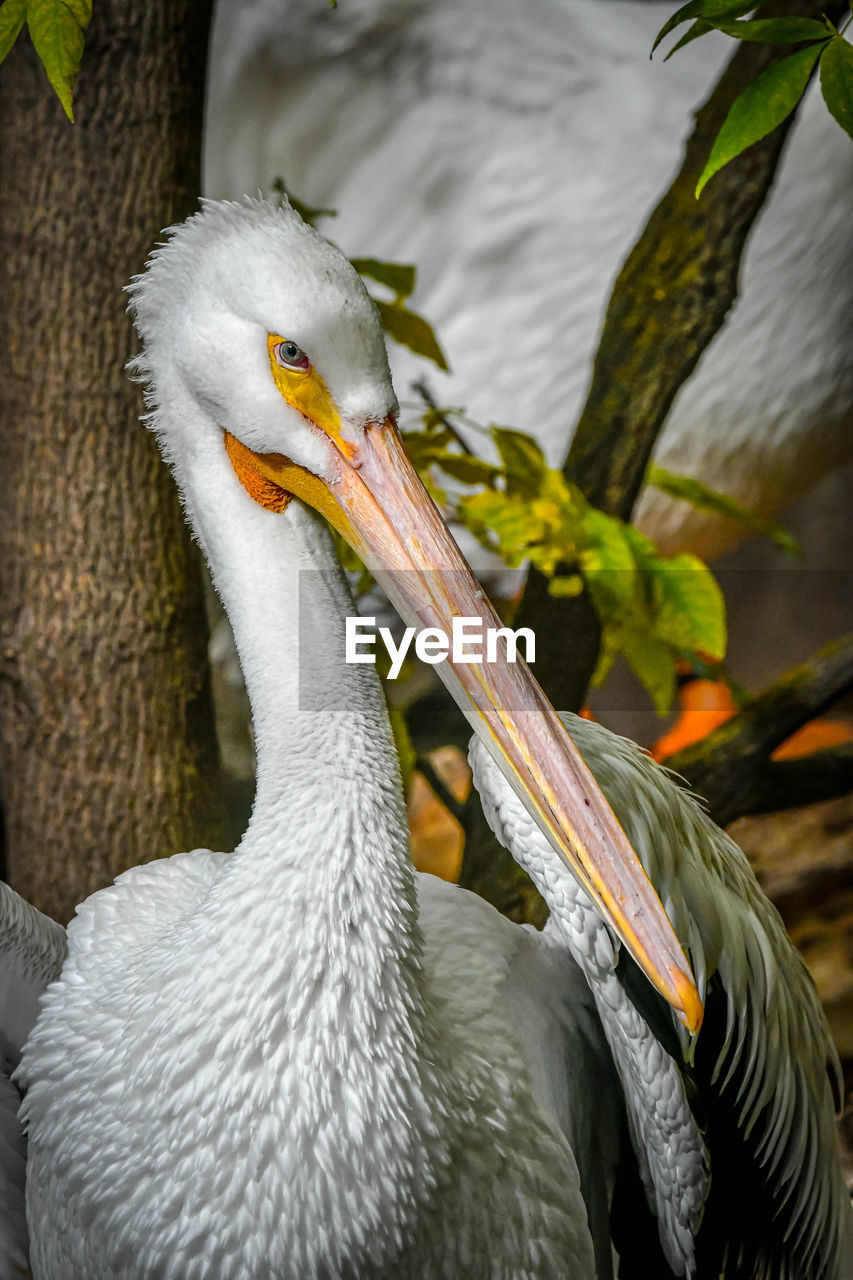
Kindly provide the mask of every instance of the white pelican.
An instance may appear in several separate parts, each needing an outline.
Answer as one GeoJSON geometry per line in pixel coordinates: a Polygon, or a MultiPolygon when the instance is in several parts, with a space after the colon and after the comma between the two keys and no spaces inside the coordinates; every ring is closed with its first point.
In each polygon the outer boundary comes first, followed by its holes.
{"type": "MultiPolygon", "coordinates": [[[[211,55],[205,151],[205,194],[222,198],[269,186],[277,174],[304,200],[339,212],[323,229],[349,254],[416,263],[419,273],[415,304],[437,327],[453,372],[448,378],[394,345],[391,356],[395,385],[405,399],[412,378],[426,376],[440,404],[465,406],[473,419],[505,423],[537,435],[554,464],[561,462],[586,394],[607,296],[622,262],[676,169],[694,116],[734,46],[724,37],[704,37],[666,63],[647,57],[655,34],[674,10],[672,0],[530,0],[349,0],[335,8],[305,0],[218,0],[211,55]]],[[[674,404],[655,451],[661,465],[699,478],[764,516],[775,514],[853,453],[853,347],[847,337],[853,301],[853,235],[849,215],[853,147],[827,112],[816,85],[803,105],[765,207],[749,238],[733,313],[674,404]]],[[[639,524],[668,552],[688,547],[707,560],[742,537],[740,526],[647,489],[638,508],[639,524]]]]}
{"type": "MultiPolygon", "coordinates": [[[[488,607],[397,443],[394,401],[377,316],[351,267],[289,210],[252,200],[212,206],[170,233],[132,289],[150,417],[232,620],[253,706],[258,758],[257,798],[249,828],[233,856],[199,850],[133,869],[83,903],[68,930],[68,956],[31,1029],[34,990],[59,971],[61,932],[0,885],[4,1054],[24,1095],[30,1259],[35,1280],[222,1280],[390,1277],[554,1280],[612,1276],[608,1210],[625,1116],[664,1255],[675,1275],[703,1275],[702,1215],[708,1187],[706,1146],[688,1101],[692,1075],[706,1090],[710,1153],[735,1141],[762,1215],[722,1230],[733,1266],[755,1262],[754,1274],[844,1280],[852,1254],[851,1212],[839,1173],[827,1063],[835,1057],[813,986],[741,855],[663,771],[598,725],[571,725],[658,887],[709,1002],[711,1040],[690,1038],[702,1015],[686,961],[613,816],[523,665],[441,667],[483,742],[471,757],[491,822],[546,894],[553,917],[544,935],[512,925],[472,895],[411,869],[399,778],[381,692],[372,667],[339,662],[344,617],[354,607],[324,526],[294,495],[324,512],[379,571],[406,617],[433,626],[488,607]],[[672,1021],[650,985],[616,976],[618,946],[601,912],[682,1019],[672,1021]],[[744,1237],[754,1225],[770,1233],[756,1245],[744,1237]]],[[[27,1245],[19,1207],[0,1221],[0,1277],[13,1276],[27,1245]]],[[[20,1193],[21,1140],[14,1131],[1,1176],[20,1193]]]]}

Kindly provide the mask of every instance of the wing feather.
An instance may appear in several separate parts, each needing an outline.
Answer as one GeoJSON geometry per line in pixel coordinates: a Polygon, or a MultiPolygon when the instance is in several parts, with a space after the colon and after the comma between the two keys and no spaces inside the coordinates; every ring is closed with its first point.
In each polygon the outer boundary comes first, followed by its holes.
{"type": "Polygon", "coordinates": [[[28,1240],[25,1209],[26,1142],[18,1116],[21,1096],[12,1076],[18,1064],[22,1046],[36,1020],[41,995],[49,983],[59,975],[66,951],[65,929],[28,904],[5,883],[0,882],[0,1280],[17,1280],[28,1275],[28,1240]]]}
{"type": "MultiPolygon", "coordinates": [[[[566,714],[564,721],[608,799],[660,895],[681,942],[687,949],[710,1015],[695,1041],[673,1020],[685,1060],[710,1098],[709,1144],[718,1182],[723,1181],[714,1148],[715,1128],[725,1129],[732,1165],[753,1171],[768,1212],[753,1216],[773,1236],[769,1246],[750,1238],[749,1214],[741,1210],[743,1239],[733,1227],[728,1259],[717,1260],[731,1268],[746,1259],[757,1277],[797,1276],[797,1280],[842,1280],[853,1273],[853,1214],[841,1174],[833,1101],[839,1063],[814,984],[785,931],[780,917],[761,890],[742,851],[710,819],[697,798],[633,744],[588,721],[566,714]]],[[[477,788],[485,787],[484,807],[519,805],[472,749],[477,788]]],[[[541,862],[557,862],[547,843],[527,824],[523,848],[506,839],[507,847],[526,866],[534,855],[541,862]]],[[[562,908],[545,877],[541,884],[553,914],[562,908]]],[[[507,823],[496,833],[503,839],[507,823]]]]}

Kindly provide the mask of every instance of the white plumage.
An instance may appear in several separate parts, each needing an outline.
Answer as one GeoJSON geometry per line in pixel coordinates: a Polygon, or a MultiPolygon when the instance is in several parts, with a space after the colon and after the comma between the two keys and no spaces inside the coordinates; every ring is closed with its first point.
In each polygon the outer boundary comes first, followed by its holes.
{"type": "MultiPolygon", "coordinates": [[[[561,462],[585,396],[606,301],[617,271],[679,163],[682,142],[733,44],[722,37],[705,37],[665,64],[647,57],[655,34],[672,12],[673,4],[593,0],[351,0],[335,9],[302,0],[219,0],[212,49],[205,155],[205,189],[216,198],[268,187],[277,174],[305,201],[340,211],[324,228],[348,253],[416,263],[420,272],[415,304],[436,325],[454,373],[448,378],[396,346],[390,351],[396,387],[405,399],[413,376],[426,376],[440,404],[464,405],[476,420],[509,424],[541,438],[553,463],[561,462]]],[[[699,478],[764,516],[778,511],[852,454],[853,350],[846,334],[853,301],[853,233],[848,215],[853,149],[814,89],[808,96],[767,203],[750,238],[740,278],[740,300],[694,376],[680,392],[655,452],[661,465],[699,478]]],[[[738,539],[740,527],[649,489],[640,503],[639,521],[667,553],[688,546],[707,559],[738,539]]]]}
{"type": "MultiPolygon", "coordinates": [[[[543,935],[511,925],[473,895],[412,872],[398,771],[380,689],[371,667],[336,662],[351,597],[323,525],[297,501],[276,514],[248,491],[223,427],[260,461],[286,451],[301,475],[335,489],[327,458],[350,446],[348,422],[373,432],[394,407],[376,316],[345,262],[286,211],[252,201],[208,208],[171,235],[133,291],[154,426],[232,620],[254,710],[259,784],[250,827],[233,856],[200,850],[131,870],[82,905],[68,931],[68,957],[25,1044],[18,1077],[29,1134],[27,1191],[33,1275],[39,1280],[220,1280],[283,1277],[550,1280],[610,1275],[609,1203],[625,1106],[666,1255],[678,1275],[694,1272],[694,1239],[706,1190],[705,1151],[678,1065],[656,1036],[615,975],[614,938],[483,753],[473,751],[478,785],[496,829],[546,893],[553,919],[543,935]],[[333,447],[280,390],[275,337],[284,333],[307,354],[342,413],[340,444],[333,447]]],[[[843,1280],[851,1258],[851,1217],[839,1171],[825,1061],[834,1055],[814,990],[741,855],[661,769],[605,729],[571,725],[657,886],[704,986],[720,983],[729,1024],[704,1056],[736,1081],[715,1091],[737,1100],[746,1161],[751,1127],[780,1217],[769,1256],[783,1258],[777,1275],[843,1280]]],[[[0,886],[0,929],[13,1003],[24,972],[56,973],[62,935],[0,886]]],[[[702,1071],[702,1034],[694,1045],[663,1015],[672,1050],[702,1071]]],[[[0,1234],[0,1277],[13,1276],[14,1246],[0,1234]]],[[[9,1037],[8,1058],[19,1054],[27,1020],[9,1037]]],[[[3,1168],[10,1185],[20,1171],[20,1153],[3,1168]]]]}

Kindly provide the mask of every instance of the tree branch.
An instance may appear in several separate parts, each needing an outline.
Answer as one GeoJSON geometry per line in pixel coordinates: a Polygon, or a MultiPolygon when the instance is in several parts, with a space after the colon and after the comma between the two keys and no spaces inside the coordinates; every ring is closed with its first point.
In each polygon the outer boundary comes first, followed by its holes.
{"type": "Polygon", "coordinates": [[[845,744],[839,747],[825,749],[797,759],[772,762],[756,774],[748,794],[738,804],[732,800],[721,805],[716,820],[726,824],[741,816],[776,812],[838,797],[853,791],[853,744],[845,744]]]}

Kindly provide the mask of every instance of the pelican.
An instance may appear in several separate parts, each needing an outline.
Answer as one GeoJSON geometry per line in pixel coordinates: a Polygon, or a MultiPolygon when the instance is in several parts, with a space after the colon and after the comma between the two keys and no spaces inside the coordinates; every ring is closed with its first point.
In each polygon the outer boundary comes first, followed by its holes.
{"type": "Polygon", "coordinates": [[[131,289],[149,416],[234,627],[254,714],[258,792],[248,830],[233,855],[201,849],[132,869],[81,904],[64,940],[62,931],[0,885],[0,1011],[6,1069],[1,1117],[11,1145],[0,1166],[11,1208],[0,1221],[1,1277],[25,1265],[27,1240],[19,1204],[23,1149],[9,1109],[19,1089],[28,1141],[26,1187],[30,1263],[35,1280],[216,1280],[394,1277],[606,1280],[613,1275],[610,1204],[630,1136],[642,1199],[657,1221],[662,1275],[742,1274],[844,1280],[853,1256],[853,1224],[839,1168],[828,1065],[837,1062],[813,986],[741,854],[665,771],[606,729],[568,717],[569,737],[523,664],[445,663],[439,668],[475,728],[471,763],[490,823],[546,895],[552,918],[542,934],[510,924],[479,898],[411,868],[399,773],[379,684],[371,665],[340,662],[345,619],[354,605],[320,513],[355,545],[413,626],[448,628],[452,615],[494,617],[398,443],[394,397],[377,316],[360,281],[343,258],[287,208],[251,199],[213,204],[169,233],[131,289]],[[714,1220],[708,1168],[724,1186],[739,1165],[759,1213],[714,1220]],[[703,1240],[703,1213],[721,1234],[703,1240]],[[705,1089],[701,1121],[692,1093],[705,1089]]]}
{"type": "MultiPolygon", "coordinates": [[[[278,174],[300,198],[338,213],[328,232],[350,254],[415,263],[419,273],[415,303],[437,328],[453,373],[445,376],[395,345],[391,367],[401,396],[426,373],[439,404],[462,405],[479,422],[497,421],[537,435],[554,466],[561,463],[584,400],[610,288],[641,227],[671,179],[694,117],[734,46],[724,37],[705,36],[665,64],[647,57],[655,34],[672,13],[672,3],[611,0],[353,0],[335,9],[298,0],[218,0],[212,41],[204,164],[206,194],[225,198],[269,185],[278,174]]],[[[676,400],[655,451],[661,466],[696,477],[765,517],[775,515],[852,455],[853,349],[846,336],[853,299],[853,236],[848,215],[853,159],[850,141],[829,117],[816,85],[806,97],[771,192],[745,250],[738,299],[727,322],[676,400]]],[[[646,488],[638,508],[638,522],[666,554],[688,548],[708,560],[742,537],[739,525],[646,488]]]]}

